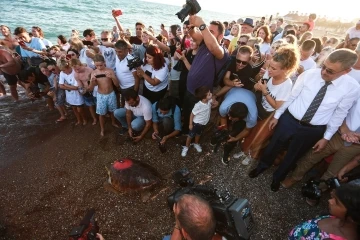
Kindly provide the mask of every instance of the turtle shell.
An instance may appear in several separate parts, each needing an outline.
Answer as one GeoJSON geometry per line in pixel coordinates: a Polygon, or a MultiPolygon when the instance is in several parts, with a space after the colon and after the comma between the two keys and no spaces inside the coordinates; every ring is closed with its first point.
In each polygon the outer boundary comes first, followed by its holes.
{"type": "Polygon", "coordinates": [[[154,168],[146,164],[142,163],[138,161],[127,158],[123,158],[125,159],[116,160],[112,165],[109,171],[109,182],[112,186],[112,187],[118,191],[137,190],[143,190],[148,189],[153,187],[160,182],[160,177],[154,168]]]}

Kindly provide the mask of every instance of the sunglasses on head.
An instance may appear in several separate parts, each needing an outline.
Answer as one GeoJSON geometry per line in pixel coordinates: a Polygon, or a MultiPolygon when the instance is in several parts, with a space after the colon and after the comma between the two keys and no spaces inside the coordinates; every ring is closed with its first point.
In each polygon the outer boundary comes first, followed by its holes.
{"type": "Polygon", "coordinates": [[[238,59],[236,59],[236,63],[244,65],[247,65],[249,63],[247,61],[243,61],[238,59]]]}
{"type": "Polygon", "coordinates": [[[240,45],[246,45],[247,43],[246,42],[238,41],[237,40],[237,44],[240,45]]]}

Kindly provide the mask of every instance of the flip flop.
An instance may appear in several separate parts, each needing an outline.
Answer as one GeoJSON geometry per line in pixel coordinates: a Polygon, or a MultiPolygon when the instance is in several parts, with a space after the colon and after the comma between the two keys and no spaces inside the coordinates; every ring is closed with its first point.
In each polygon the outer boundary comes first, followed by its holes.
{"type": "Polygon", "coordinates": [[[60,118],[56,120],[57,123],[62,122],[66,120],[66,118],[60,118]]]}

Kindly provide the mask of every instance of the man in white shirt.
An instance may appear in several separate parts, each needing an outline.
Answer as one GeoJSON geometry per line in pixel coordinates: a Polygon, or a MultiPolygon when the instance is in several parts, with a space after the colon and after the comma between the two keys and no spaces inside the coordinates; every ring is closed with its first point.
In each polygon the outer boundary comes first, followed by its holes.
{"type": "MultiPolygon", "coordinates": [[[[357,100],[354,105],[350,110],[346,118],[340,127],[338,132],[334,134],[334,135],[326,146],[322,152],[315,153],[311,150],[299,160],[299,164],[291,176],[287,178],[281,183],[283,187],[288,188],[297,182],[301,180],[306,173],[308,171],[316,164],[326,157],[334,154],[333,159],[326,171],[321,178],[325,180],[337,176],[337,174],[341,169],[344,166],[356,156],[360,154],[360,145],[359,138],[355,135],[360,133],[360,100],[357,100]]],[[[323,185],[323,190],[327,189],[327,185],[323,185]]]]}
{"type": "Polygon", "coordinates": [[[356,24],[356,25],[348,29],[346,33],[345,41],[347,44],[349,40],[353,38],[360,38],[360,19],[356,24]]]}
{"type": "Polygon", "coordinates": [[[359,42],[356,47],[355,52],[356,52],[358,56],[358,60],[355,64],[351,69],[351,71],[347,74],[352,77],[360,84],[360,42],[359,42]]]}
{"type": "Polygon", "coordinates": [[[129,89],[124,92],[123,96],[125,99],[125,108],[121,108],[114,111],[114,115],[117,120],[122,124],[122,128],[118,134],[123,135],[128,131],[130,138],[132,138],[133,142],[138,142],[142,140],[148,131],[151,127],[152,123],[152,106],[149,100],[144,97],[140,95],[133,89],[129,89]]]}
{"type": "MultiPolygon", "coordinates": [[[[121,90],[120,89],[122,96],[124,92],[125,90],[131,89],[135,90],[137,93],[139,90],[139,84],[140,80],[135,68],[131,70],[130,70],[128,66],[129,60],[134,59],[132,58],[134,57],[129,54],[128,46],[127,42],[123,40],[120,40],[115,43],[115,49],[117,57],[116,59],[115,66],[115,71],[117,78],[118,78],[121,90]]],[[[122,97],[121,102],[121,106],[125,105],[124,104],[124,98],[122,97]]]]}
{"type": "Polygon", "coordinates": [[[352,105],[360,97],[360,86],[353,78],[348,76],[347,74],[358,58],[355,52],[347,49],[340,49],[331,53],[325,61],[322,68],[309,70],[300,75],[295,85],[289,98],[275,113],[274,117],[270,123],[270,130],[278,125],[270,142],[263,154],[258,166],[249,173],[249,178],[254,178],[267,169],[271,167],[279,152],[288,144],[288,150],[286,156],[273,175],[273,180],[271,186],[271,191],[278,191],[280,183],[294,166],[298,159],[312,147],[314,152],[321,152],[342,123],[352,105]]]}

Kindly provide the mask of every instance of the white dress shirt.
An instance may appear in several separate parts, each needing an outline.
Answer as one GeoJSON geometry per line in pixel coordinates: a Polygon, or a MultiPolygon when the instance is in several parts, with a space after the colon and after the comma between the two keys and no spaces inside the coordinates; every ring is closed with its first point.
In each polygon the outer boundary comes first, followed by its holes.
{"type": "Polygon", "coordinates": [[[346,124],[349,129],[349,130],[354,132],[360,128],[360,99],[358,99],[349,111],[349,112],[346,118],[346,124]]]}
{"type": "MultiPolygon", "coordinates": [[[[313,125],[327,125],[327,128],[324,134],[325,139],[330,140],[333,135],[338,129],[347,115],[348,111],[353,105],[354,101],[358,99],[360,95],[360,85],[351,77],[345,74],[335,80],[327,87],[327,91],[321,104],[310,122],[313,125]]],[[[321,76],[321,69],[310,69],[299,76],[292,90],[291,95],[287,101],[276,111],[274,116],[277,120],[288,108],[289,111],[296,119],[301,120],[308,108],[320,89],[325,83],[321,76]]]]}
{"type": "Polygon", "coordinates": [[[115,65],[115,72],[120,85],[121,89],[126,89],[134,86],[135,84],[135,79],[133,73],[133,72],[137,72],[135,68],[130,71],[128,66],[128,61],[134,58],[132,55],[128,54],[123,60],[121,60],[117,57],[116,56],[115,65]]]}
{"type": "Polygon", "coordinates": [[[133,116],[139,117],[143,116],[145,121],[151,120],[152,118],[152,105],[150,101],[146,98],[140,95],[139,96],[139,100],[140,98],[139,104],[135,107],[130,106],[127,102],[126,100],[125,103],[125,108],[131,111],[135,115],[133,116]]]}

